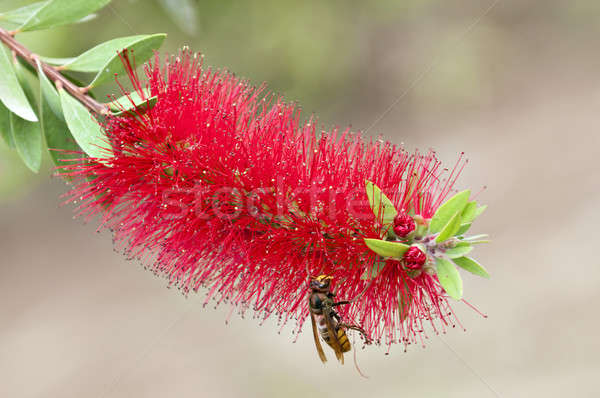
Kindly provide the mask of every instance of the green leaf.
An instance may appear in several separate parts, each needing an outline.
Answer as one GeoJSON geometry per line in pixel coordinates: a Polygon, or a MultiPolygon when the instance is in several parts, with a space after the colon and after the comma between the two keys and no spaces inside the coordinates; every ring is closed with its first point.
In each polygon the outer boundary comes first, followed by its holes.
{"type": "Polygon", "coordinates": [[[397,210],[395,209],[393,204],[389,198],[381,191],[381,189],[370,181],[366,180],[365,182],[367,197],[368,195],[369,204],[376,218],[382,217],[383,224],[388,224],[392,222],[397,214],[397,210]],[[383,205],[383,209],[381,209],[381,205],[383,205]]]}
{"type": "Polygon", "coordinates": [[[471,258],[467,257],[461,257],[453,259],[455,264],[464,269],[476,275],[484,277],[489,279],[490,276],[486,269],[477,262],[471,258]]]}
{"type": "Polygon", "coordinates": [[[60,89],[59,93],[62,108],[65,119],[70,131],[78,144],[90,157],[102,160],[112,157],[112,152],[108,140],[100,126],[85,107],[68,93],[64,89],[60,89]]]}
{"type": "Polygon", "coordinates": [[[475,213],[475,218],[479,217],[487,208],[488,207],[487,205],[483,205],[478,208],[477,209],[475,213]]]}
{"type": "Polygon", "coordinates": [[[463,241],[472,244],[484,243],[488,243],[490,242],[489,237],[487,234],[478,234],[480,235],[475,235],[464,238],[463,241]]]}
{"type": "Polygon", "coordinates": [[[141,98],[139,93],[135,91],[129,94],[129,97],[126,95],[119,98],[109,104],[110,109],[113,111],[113,115],[118,116],[122,115],[122,114],[132,110],[137,109],[141,112],[154,106],[157,100],[157,96],[155,96],[148,98],[149,93],[149,89],[143,89],[146,98],[145,100],[141,98]]]}
{"type": "Polygon", "coordinates": [[[401,258],[405,252],[409,249],[410,246],[397,242],[393,242],[376,239],[365,238],[364,241],[367,246],[374,252],[383,257],[388,257],[401,258]]]}
{"type": "MultiPolygon", "coordinates": [[[[42,153],[42,140],[41,127],[40,123],[25,120],[14,114],[11,114],[9,120],[10,120],[11,132],[17,152],[28,168],[37,173],[41,167],[42,153]]],[[[27,70],[20,63],[15,63],[15,73],[29,103],[35,104],[36,100],[32,89],[28,81],[27,70]]]]}
{"type": "Polygon", "coordinates": [[[41,166],[42,150],[42,140],[40,128],[40,124],[36,122],[31,122],[23,119],[12,112],[9,117],[12,137],[17,151],[19,155],[27,167],[32,171],[36,173],[38,172],[41,166]]]}
{"type": "Polygon", "coordinates": [[[14,149],[15,147],[15,143],[12,134],[10,124],[10,112],[0,101],[0,134],[8,147],[14,149]]]}
{"type": "Polygon", "coordinates": [[[448,260],[441,258],[436,258],[436,271],[438,279],[446,292],[449,296],[457,300],[461,300],[463,292],[462,280],[454,264],[448,260]]]}
{"type": "Polygon", "coordinates": [[[477,203],[474,201],[469,201],[465,207],[462,212],[461,217],[464,223],[468,223],[473,221],[475,217],[475,213],[477,208],[477,203]]]}
{"type": "Polygon", "coordinates": [[[461,224],[455,235],[458,236],[462,235],[468,231],[472,224],[471,223],[467,223],[465,224],[461,224]]]}
{"type": "Polygon", "coordinates": [[[60,66],[71,62],[76,59],[75,57],[61,58],[57,58],[40,56],[39,58],[44,62],[51,65],[60,66]]]}
{"type": "Polygon", "coordinates": [[[19,81],[16,73],[15,66],[12,61],[9,54],[4,46],[0,44],[0,99],[8,109],[22,118],[29,121],[36,121],[38,120],[31,106],[19,81]]]}
{"type": "Polygon", "coordinates": [[[45,101],[48,106],[60,120],[64,121],[64,117],[61,104],[60,98],[54,86],[43,72],[41,66],[38,60],[38,70],[37,68],[39,83],[40,81],[40,91],[43,95],[45,101]]]}
{"type": "MultiPolygon", "coordinates": [[[[151,57],[156,49],[160,47],[166,36],[166,34],[156,34],[152,35],[148,35],[136,40],[132,41],[127,47],[130,56],[135,59],[136,64],[140,65],[151,57]]],[[[90,87],[95,87],[107,80],[114,78],[114,75],[124,70],[124,66],[122,61],[119,56],[119,53],[114,53],[105,63],[100,69],[98,73],[90,84],[90,87]]]]}
{"type": "Polygon", "coordinates": [[[435,240],[438,244],[448,239],[456,234],[459,229],[461,225],[461,211],[457,211],[450,219],[436,238],[435,240]]]}
{"type": "Polygon", "coordinates": [[[454,248],[448,249],[446,250],[445,254],[447,257],[452,259],[455,258],[461,257],[467,254],[473,250],[473,246],[470,243],[466,242],[459,242],[454,248]]]}
{"type": "Polygon", "coordinates": [[[45,1],[33,3],[16,9],[11,10],[0,14],[0,21],[6,21],[21,25],[27,20],[42,7],[48,2],[45,1]]]}
{"type": "Polygon", "coordinates": [[[374,278],[378,276],[380,272],[385,268],[386,262],[385,260],[377,260],[373,265],[369,271],[369,269],[365,270],[365,271],[361,277],[361,279],[366,280],[374,278]]]}
{"type": "Polygon", "coordinates": [[[470,190],[466,190],[456,194],[441,205],[437,210],[432,218],[429,228],[429,232],[433,234],[441,231],[443,228],[457,212],[461,213],[467,204],[470,194],[470,190]]]}
{"type": "Polygon", "coordinates": [[[26,31],[39,30],[74,23],[108,4],[111,0],[50,0],[45,3],[27,19],[19,29],[19,31],[26,31]]]}
{"type": "Polygon", "coordinates": [[[68,62],[61,65],[63,69],[84,72],[97,72],[103,69],[106,64],[119,52],[144,38],[152,37],[149,35],[136,35],[126,37],[116,38],[100,44],[85,52],[68,62]]]}
{"type": "Polygon", "coordinates": [[[80,148],[75,141],[71,134],[62,114],[62,110],[59,95],[48,79],[41,71],[41,68],[38,62],[40,89],[39,111],[41,123],[41,127],[51,157],[54,163],[58,166],[65,165],[65,163],[60,161],[62,159],[74,159],[83,157],[79,154],[69,153],[63,151],[74,151],[81,152],[80,148]]]}

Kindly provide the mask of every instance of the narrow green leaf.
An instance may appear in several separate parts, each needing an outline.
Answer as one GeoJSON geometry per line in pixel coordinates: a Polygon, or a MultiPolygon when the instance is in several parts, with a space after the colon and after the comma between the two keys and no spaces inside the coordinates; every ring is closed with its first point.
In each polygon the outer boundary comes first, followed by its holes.
{"type": "MultiPolygon", "coordinates": [[[[25,120],[14,114],[11,114],[10,118],[11,132],[17,152],[28,168],[37,173],[41,167],[42,153],[42,141],[41,126],[39,122],[33,122],[25,120]]],[[[36,104],[36,98],[28,80],[28,71],[19,63],[14,63],[15,72],[20,85],[22,88],[29,103],[36,104]]]]}
{"type": "Polygon", "coordinates": [[[22,118],[29,121],[36,121],[38,120],[33,110],[17,77],[15,67],[6,48],[0,44],[0,99],[8,109],[22,118]]]}
{"type": "Polygon", "coordinates": [[[0,134],[8,147],[14,149],[15,147],[15,143],[12,134],[10,124],[10,112],[0,101],[0,134]]]}
{"type": "Polygon", "coordinates": [[[129,111],[136,109],[140,112],[142,112],[150,108],[155,104],[157,100],[157,96],[155,96],[148,98],[149,93],[149,89],[143,89],[146,97],[145,101],[142,99],[137,91],[132,92],[129,96],[123,96],[110,103],[109,106],[115,116],[119,116],[129,111]]]}
{"type": "Polygon", "coordinates": [[[39,58],[44,62],[51,65],[57,66],[61,66],[68,63],[72,62],[75,58],[76,57],[58,58],[40,56],[39,58]]]}
{"type": "Polygon", "coordinates": [[[461,257],[467,254],[473,250],[473,246],[470,244],[466,242],[461,242],[456,245],[456,247],[449,249],[446,250],[445,255],[449,258],[451,259],[461,257]]]}
{"type": "Polygon", "coordinates": [[[471,223],[467,223],[465,224],[461,224],[461,225],[455,235],[458,236],[462,235],[468,231],[471,226],[471,223]]]}
{"type": "Polygon", "coordinates": [[[461,213],[467,204],[470,194],[470,190],[466,190],[456,194],[441,205],[437,210],[432,218],[429,228],[430,233],[435,233],[440,232],[443,228],[457,212],[461,213]]]}
{"type": "Polygon", "coordinates": [[[87,109],[79,102],[63,89],[59,89],[59,93],[62,108],[65,119],[71,133],[82,150],[90,156],[101,160],[111,158],[112,154],[109,142],[103,131],[97,122],[93,118],[87,109]]]}
{"type": "Polygon", "coordinates": [[[21,25],[42,7],[48,2],[46,1],[41,1],[24,6],[17,9],[10,10],[0,14],[0,21],[7,21],[16,24],[21,25]]]}
{"type": "Polygon", "coordinates": [[[64,117],[61,104],[60,98],[54,86],[43,72],[40,64],[38,61],[38,77],[40,84],[40,90],[47,105],[60,120],[65,121],[64,117]]]}
{"type": "Polygon", "coordinates": [[[137,35],[133,36],[116,38],[100,44],[85,52],[70,61],[63,64],[63,69],[84,72],[98,72],[120,51],[141,40],[142,39],[150,37],[150,35],[137,35]]]}
{"type": "Polygon", "coordinates": [[[462,298],[463,291],[462,280],[458,272],[453,263],[448,260],[441,258],[436,258],[436,271],[438,279],[446,292],[449,296],[457,300],[462,298]]]}
{"type": "Polygon", "coordinates": [[[40,88],[39,111],[42,131],[46,141],[50,156],[55,164],[58,166],[66,165],[60,159],[74,159],[83,157],[79,154],[70,153],[64,152],[81,152],[80,148],[75,141],[71,134],[62,114],[62,110],[59,95],[48,79],[41,71],[40,65],[38,64],[40,88]],[[57,111],[60,116],[57,116],[57,111]]]}
{"type": "Polygon", "coordinates": [[[368,198],[370,206],[376,218],[382,217],[383,224],[388,224],[392,222],[397,214],[397,211],[394,206],[390,199],[381,191],[381,189],[370,181],[366,180],[365,183],[366,187],[366,191],[368,198]],[[380,207],[383,206],[383,209],[380,207]]]}
{"type": "Polygon", "coordinates": [[[365,270],[365,271],[361,277],[361,279],[366,280],[374,278],[378,276],[380,272],[385,268],[386,262],[385,260],[377,260],[370,269],[365,270]]]}
{"type": "Polygon", "coordinates": [[[374,252],[378,254],[383,257],[388,257],[401,258],[410,246],[397,242],[393,242],[376,239],[365,238],[364,241],[367,246],[374,252]]]}
{"type": "Polygon", "coordinates": [[[438,235],[435,240],[438,244],[448,239],[456,234],[459,229],[461,225],[461,211],[457,211],[450,219],[438,235]]]}
{"type": "Polygon", "coordinates": [[[19,29],[21,31],[26,31],[39,30],[74,23],[100,9],[109,3],[111,0],[49,0],[42,5],[36,12],[32,13],[19,29]]]}
{"type": "Polygon", "coordinates": [[[487,208],[488,207],[487,205],[483,205],[483,206],[478,207],[475,213],[475,218],[479,217],[487,208]]]}
{"type": "Polygon", "coordinates": [[[486,269],[473,259],[468,257],[461,257],[453,259],[454,263],[460,267],[476,275],[484,277],[489,279],[490,276],[486,269]]]}
{"type": "Polygon", "coordinates": [[[477,203],[474,201],[469,201],[465,207],[462,212],[461,217],[464,223],[472,222],[474,220],[477,207],[477,203]]]}
{"type": "MultiPolygon", "coordinates": [[[[150,58],[153,55],[154,51],[160,47],[166,36],[166,34],[155,34],[153,35],[143,36],[143,37],[130,43],[127,48],[131,57],[135,59],[136,64],[140,65],[150,58]]],[[[95,87],[107,80],[114,78],[114,75],[124,70],[124,66],[120,58],[118,53],[114,53],[110,59],[104,64],[90,84],[91,87],[95,87]]]]}
{"type": "Polygon", "coordinates": [[[31,122],[23,119],[11,112],[9,119],[10,119],[11,133],[17,152],[27,167],[32,171],[36,173],[38,172],[41,166],[42,150],[42,140],[40,128],[40,124],[36,122],[31,122]]]}
{"type": "Polygon", "coordinates": [[[490,237],[489,236],[488,234],[477,234],[479,235],[474,235],[466,237],[463,238],[463,240],[468,242],[473,241],[484,240],[490,237]]]}

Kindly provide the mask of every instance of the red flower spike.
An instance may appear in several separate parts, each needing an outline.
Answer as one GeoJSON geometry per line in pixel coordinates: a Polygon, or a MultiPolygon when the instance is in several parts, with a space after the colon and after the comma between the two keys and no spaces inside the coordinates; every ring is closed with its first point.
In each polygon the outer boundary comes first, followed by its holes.
{"type": "Polygon", "coordinates": [[[365,272],[380,263],[380,258],[366,247],[362,238],[380,238],[380,227],[375,221],[364,189],[365,179],[375,182],[398,208],[411,210],[418,216],[429,219],[448,195],[464,163],[462,156],[448,177],[434,153],[409,153],[394,144],[366,138],[349,130],[334,129],[325,134],[318,134],[316,120],[301,121],[299,109],[227,72],[203,68],[200,58],[185,51],[161,64],[158,56],[145,67],[145,82],[128,69],[132,85],[144,99],[144,88],[156,99],[155,104],[118,117],[108,117],[103,125],[115,156],[102,164],[91,159],[64,167],[75,184],[68,200],[78,204],[78,214],[88,219],[99,215],[102,227],[113,231],[116,248],[139,260],[186,291],[205,288],[206,299],[235,306],[242,315],[249,309],[264,319],[276,313],[283,324],[294,318],[299,332],[308,316],[307,297],[309,276],[332,275],[337,300],[359,298],[348,305],[337,307],[343,320],[361,325],[376,343],[422,343],[425,321],[438,333],[454,322],[448,300],[435,275],[422,273],[413,280],[402,267],[387,266],[372,280],[363,279],[365,272]],[[399,296],[411,299],[400,322],[399,296]]]}
{"type": "Polygon", "coordinates": [[[417,247],[416,246],[412,246],[404,253],[403,257],[403,261],[406,268],[412,270],[419,270],[423,267],[426,262],[427,258],[426,254],[417,247]]]}
{"type": "Polygon", "coordinates": [[[394,219],[394,223],[393,230],[396,235],[401,238],[406,237],[410,233],[415,230],[416,227],[415,222],[412,217],[411,217],[403,211],[400,211],[394,219]]]}

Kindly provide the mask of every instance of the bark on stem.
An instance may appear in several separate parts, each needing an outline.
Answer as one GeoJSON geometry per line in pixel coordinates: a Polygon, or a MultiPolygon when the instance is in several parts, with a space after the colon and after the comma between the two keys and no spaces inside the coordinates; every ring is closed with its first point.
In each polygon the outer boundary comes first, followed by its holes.
{"type": "Polygon", "coordinates": [[[28,63],[37,71],[38,66],[37,63],[39,60],[43,73],[58,87],[62,87],[67,91],[87,108],[95,113],[105,115],[109,113],[108,107],[87,95],[87,89],[78,86],[69,80],[58,71],[58,69],[42,61],[37,54],[32,52],[14,39],[13,35],[7,30],[0,28],[0,41],[6,45],[11,51],[28,63]]]}

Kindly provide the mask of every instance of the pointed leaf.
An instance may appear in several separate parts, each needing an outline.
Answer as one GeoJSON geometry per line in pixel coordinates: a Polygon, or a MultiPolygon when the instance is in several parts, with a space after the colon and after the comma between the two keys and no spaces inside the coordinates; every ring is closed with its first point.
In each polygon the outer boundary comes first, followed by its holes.
{"type": "Polygon", "coordinates": [[[17,152],[27,167],[32,171],[36,173],[38,172],[41,166],[42,150],[42,140],[40,128],[40,124],[37,122],[31,122],[23,119],[11,112],[10,119],[11,133],[17,152]]]}
{"type": "Polygon", "coordinates": [[[392,222],[397,214],[397,211],[391,201],[381,190],[381,189],[370,181],[366,180],[365,182],[367,197],[368,195],[369,204],[376,218],[382,217],[383,224],[387,224],[392,222]]]}
{"type": "Polygon", "coordinates": [[[461,225],[461,215],[460,211],[455,213],[453,217],[449,220],[435,240],[438,244],[448,239],[456,234],[459,229],[461,225]]]}
{"type": "Polygon", "coordinates": [[[8,147],[14,149],[15,147],[15,143],[12,134],[10,124],[10,112],[0,101],[0,134],[8,147]]]}
{"type": "Polygon", "coordinates": [[[6,21],[20,25],[22,24],[48,2],[46,1],[41,1],[24,6],[17,9],[10,10],[0,14],[0,21],[6,21]]]}
{"type": "Polygon", "coordinates": [[[8,52],[4,46],[0,44],[0,99],[8,109],[22,118],[29,121],[36,121],[38,120],[18,80],[14,64],[12,62],[8,52]]]}
{"type": "Polygon", "coordinates": [[[78,145],[92,158],[105,159],[112,157],[111,149],[108,140],[100,126],[85,107],[68,93],[64,89],[60,89],[59,94],[61,101],[62,110],[67,124],[78,145]]]}
{"type": "Polygon", "coordinates": [[[471,223],[467,223],[465,224],[461,224],[455,235],[458,236],[462,235],[468,231],[472,224],[471,223]]]}
{"type": "Polygon", "coordinates": [[[457,212],[461,213],[467,204],[470,194],[470,190],[466,190],[456,194],[441,205],[437,210],[432,218],[429,228],[430,233],[436,233],[440,231],[457,212]]]}
{"type": "Polygon", "coordinates": [[[85,52],[70,61],[63,64],[63,69],[84,72],[97,72],[101,70],[117,53],[142,39],[150,37],[150,35],[137,35],[125,37],[117,38],[100,44],[85,52]]]}
{"type": "Polygon", "coordinates": [[[483,206],[478,207],[476,211],[475,212],[475,218],[479,217],[487,208],[488,207],[487,205],[483,205],[483,206]]]}
{"type": "Polygon", "coordinates": [[[111,0],[49,0],[28,18],[19,29],[19,31],[26,31],[39,30],[74,23],[108,4],[111,0]]]}
{"type": "Polygon", "coordinates": [[[490,276],[486,269],[477,262],[471,258],[467,257],[460,257],[453,259],[453,262],[460,267],[476,275],[484,277],[489,279],[490,276]]]}
{"type": "Polygon", "coordinates": [[[463,291],[462,280],[458,272],[453,263],[448,260],[441,258],[436,258],[436,271],[438,279],[446,292],[449,296],[457,300],[462,298],[463,291]]]}
{"type": "Polygon", "coordinates": [[[71,62],[76,59],[75,57],[59,58],[48,57],[40,56],[39,58],[44,62],[51,65],[60,66],[71,62]]]}
{"type": "MultiPolygon", "coordinates": [[[[130,43],[127,48],[130,52],[130,56],[134,59],[136,64],[139,65],[143,63],[151,57],[156,49],[160,47],[166,36],[166,34],[156,34],[152,35],[144,36],[143,37],[130,43]]],[[[115,74],[124,71],[124,66],[122,61],[120,58],[118,53],[114,53],[112,57],[103,65],[96,76],[90,84],[90,87],[95,87],[107,80],[113,79],[115,74]]]]}
{"type": "Polygon", "coordinates": [[[122,115],[122,114],[136,109],[140,112],[143,112],[148,109],[154,106],[157,100],[157,96],[149,97],[148,99],[149,91],[151,91],[147,89],[143,89],[146,99],[142,99],[137,91],[132,92],[129,96],[126,95],[119,98],[109,104],[110,109],[113,111],[113,115],[118,116],[122,115]]]}
{"type": "Polygon", "coordinates": [[[474,201],[469,201],[465,207],[462,212],[461,217],[464,223],[472,222],[474,220],[477,207],[477,203],[474,201]]]}
{"type": "Polygon", "coordinates": [[[446,257],[450,258],[451,259],[461,257],[467,254],[473,250],[473,246],[470,244],[466,242],[461,242],[456,245],[456,247],[449,249],[447,249],[445,253],[446,257]]]}
{"type": "Polygon", "coordinates": [[[410,246],[397,242],[393,242],[376,239],[365,238],[364,241],[367,246],[374,252],[383,257],[401,258],[410,246]]]}
{"type": "Polygon", "coordinates": [[[59,95],[54,86],[47,77],[42,70],[41,65],[38,60],[38,77],[40,84],[40,90],[47,105],[54,113],[60,120],[64,121],[64,117],[61,104],[59,95]]]}
{"type": "Polygon", "coordinates": [[[39,111],[41,127],[51,157],[54,163],[58,166],[65,165],[60,159],[74,159],[81,158],[83,155],[68,152],[81,152],[80,148],[75,141],[71,134],[62,114],[62,110],[59,95],[45,75],[40,71],[39,75],[40,88],[39,111]],[[61,117],[56,116],[58,111],[61,117]]]}

